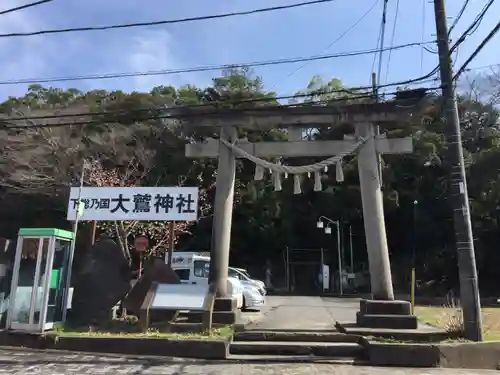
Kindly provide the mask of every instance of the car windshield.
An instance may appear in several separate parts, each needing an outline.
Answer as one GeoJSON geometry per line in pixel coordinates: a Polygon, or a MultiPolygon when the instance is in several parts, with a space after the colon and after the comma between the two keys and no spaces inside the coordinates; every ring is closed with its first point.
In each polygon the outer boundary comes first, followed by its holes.
{"type": "Polygon", "coordinates": [[[250,279],[252,279],[252,278],[248,272],[249,271],[241,269],[237,271],[241,272],[240,273],[250,279]]]}

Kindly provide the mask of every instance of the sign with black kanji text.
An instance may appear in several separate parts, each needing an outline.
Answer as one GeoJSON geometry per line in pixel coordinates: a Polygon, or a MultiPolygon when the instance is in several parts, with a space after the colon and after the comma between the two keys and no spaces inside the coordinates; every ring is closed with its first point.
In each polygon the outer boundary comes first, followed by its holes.
{"type": "MultiPolygon", "coordinates": [[[[147,221],[196,221],[198,214],[198,203],[199,189],[195,187],[82,187],[80,196],[81,206],[79,220],[86,221],[126,221],[130,220],[147,221]]],[[[70,196],[68,204],[67,219],[72,221],[76,219],[80,187],[73,187],[70,192],[70,196]]]]}

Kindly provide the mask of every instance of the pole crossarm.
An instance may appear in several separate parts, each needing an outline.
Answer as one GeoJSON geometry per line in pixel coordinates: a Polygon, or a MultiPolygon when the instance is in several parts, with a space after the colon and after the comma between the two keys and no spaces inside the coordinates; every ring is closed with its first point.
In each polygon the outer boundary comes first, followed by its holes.
{"type": "MultiPolygon", "coordinates": [[[[343,154],[350,151],[357,142],[356,140],[328,141],[308,141],[274,142],[261,142],[253,143],[239,140],[236,144],[238,148],[255,157],[263,158],[282,157],[286,158],[291,157],[312,157],[333,156],[343,154]]],[[[378,152],[382,154],[400,154],[413,152],[413,145],[411,137],[397,138],[390,139],[383,136],[377,136],[376,141],[376,147],[378,152]]],[[[186,157],[191,158],[218,158],[220,142],[216,139],[208,138],[205,143],[196,143],[186,145],[185,152],[186,157]]],[[[236,158],[246,158],[241,154],[235,153],[236,158]]]]}

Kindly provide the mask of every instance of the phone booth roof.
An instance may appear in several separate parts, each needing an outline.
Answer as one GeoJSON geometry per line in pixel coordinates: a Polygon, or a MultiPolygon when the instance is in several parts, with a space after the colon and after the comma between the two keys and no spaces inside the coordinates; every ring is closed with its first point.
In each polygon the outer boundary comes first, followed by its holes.
{"type": "Polygon", "coordinates": [[[70,240],[74,240],[74,233],[68,231],[55,228],[20,228],[18,232],[18,236],[23,237],[55,237],[70,240]]]}

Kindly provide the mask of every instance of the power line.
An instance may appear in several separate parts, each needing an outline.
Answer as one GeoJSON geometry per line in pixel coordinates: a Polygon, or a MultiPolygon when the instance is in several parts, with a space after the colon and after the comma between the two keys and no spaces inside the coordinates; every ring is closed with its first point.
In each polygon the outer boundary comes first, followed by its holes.
{"type": "Polygon", "coordinates": [[[455,19],[453,23],[448,30],[448,35],[451,35],[452,30],[454,29],[463,15],[465,10],[467,7],[470,1],[471,0],[465,0],[463,5],[455,19]]]}
{"type": "MultiPolygon", "coordinates": [[[[425,35],[426,13],[426,0],[422,0],[422,15],[421,34],[421,39],[423,42],[425,35]]],[[[420,52],[420,74],[424,73],[423,72],[424,53],[425,47],[422,47],[421,51],[420,52]]]]}
{"type": "Polygon", "coordinates": [[[385,40],[385,32],[386,24],[387,8],[388,0],[384,0],[382,19],[381,23],[380,44],[379,60],[378,64],[377,77],[376,76],[377,82],[377,86],[380,84],[383,59],[383,52],[385,40]]]}
{"type": "MultiPolygon", "coordinates": [[[[391,42],[390,45],[393,46],[394,44],[396,31],[397,23],[399,12],[399,6],[400,2],[401,1],[397,0],[396,4],[394,21],[391,38],[391,42]]],[[[388,78],[392,53],[392,51],[389,51],[386,72],[384,81],[386,82],[388,78]]]]}
{"type": "MultiPolygon", "coordinates": [[[[377,59],[377,55],[375,54],[373,58],[372,65],[370,73],[370,79],[372,76],[373,71],[374,73],[375,66],[377,59]]],[[[380,26],[379,31],[376,44],[377,46],[377,48],[379,48],[382,34],[382,26],[381,28],[380,26]]]]}
{"type": "Polygon", "coordinates": [[[480,25],[485,15],[489,9],[493,4],[495,0],[489,0],[489,2],[485,5],[481,11],[476,17],[474,21],[469,26],[462,34],[455,44],[450,50],[450,54],[465,40],[467,36],[469,36],[475,32],[476,32],[480,25]]]}
{"type": "MultiPolygon", "coordinates": [[[[295,99],[293,98],[308,96],[312,94],[329,94],[337,92],[350,93],[357,90],[372,90],[372,85],[368,86],[364,86],[347,89],[333,90],[325,92],[315,92],[301,95],[281,96],[283,97],[255,99],[240,101],[240,103],[284,99],[295,99]]],[[[435,81],[437,77],[433,77],[439,70],[439,65],[426,74],[419,77],[391,83],[377,86],[378,88],[382,88],[394,86],[402,86],[415,83],[421,83],[435,81]]],[[[468,35],[468,33],[471,28],[470,26],[453,46],[450,50],[458,48],[468,35]]],[[[81,114],[61,115],[56,115],[56,119],[58,117],[87,116],[92,114],[86,113],[79,113],[81,114]]],[[[483,9],[471,26],[474,27],[477,21],[481,21],[485,14],[485,9],[483,9]]],[[[213,106],[217,104],[225,104],[222,102],[219,103],[213,102],[212,103],[196,106],[213,106]]],[[[25,117],[26,118],[10,119],[12,121],[31,119],[25,117]]],[[[153,110],[149,108],[143,110],[153,110]]],[[[491,0],[490,4],[495,0],[491,0]]],[[[351,97],[347,99],[355,99],[351,97]]],[[[372,97],[371,94],[367,97],[372,97]]],[[[449,55],[451,57],[451,50],[449,55]]],[[[37,118],[30,118],[35,119],[37,118]]]]}
{"type": "MultiPolygon", "coordinates": [[[[342,39],[353,30],[357,27],[359,23],[361,23],[376,6],[380,0],[376,0],[373,4],[358,20],[353,23],[350,27],[340,34],[324,49],[323,48],[323,53],[327,52],[330,48],[342,39]]],[[[285,79],[290,77],[308,65],[309,62],[306,62],[300,66],[286,76],[285,79]]]]}
{"type": "MultiPolygon", "coordinates": [[[[65,114],[50,115],[34,116],[14,118],[10,118],[9,121],[28,120],[42,120],[88,116],[122,115],[132,113],[139,113],[151,111],[172,110],[195,109],[207,107],[215,107],[219,105],[235,105],[240,104],[264,102],[291,99],[303,98],[315,95],[344,93],[345,94],[352,94],[356,91],[362,91],[355,88],[351,89],[342,89],[326,91],[315,91],[311,93],[306,93],[290,95],[285,95],[274,97],[257,98],[232,101],[215,101],[207,103],[190,105],[176,106],[169,108],[138,108],[129,110],[125,110],[98,112],[85,112],[65,114]]],[[[359,96],[354,97],[336,98],[332,101],[341,101],[359,98],[359,96]]],[[[362,97],[366,96],[363,93],[362,97]]]]}
{"type": "Polygon", "coordinates": [[[183,23],[201,21],[241,16],[251,15],[268,12],[303,7],[311,5],[332,2],[337,0],[313,0],[287,5],[262,8],[245,11],[225,13],[177,19],[123,24],[119,24],[102,26],[92,26],[73,28],[50,29],[31,32],[24,32],[0,34],[0,38],[13,37],[21,37],[41,35],[67,33],[72,32],[97,31],[141,27],[183,23]]]}
{"type": "MultiPolygon", "coordinates": [[[[43,120],[62,118],[82,117],[87,116],[125,115],[133,113],[139,113],[157,111],[174,111],[207,107],[215,109],[220,105],[231,105],[291,99],[303,98],[316,95],[333,94],[353,94],[359,91],[366,91],[354,96],[349,96],[314,102],[314,104],[338,102],[359,99],[370,99],[374,96],[371,91],[372,86],[364,86],[352,88],[322,91],[318,90],[307,93],[273,97],[247,99],[235,101],[215,101],[203,104],[176,106],[168,108],[141,108],[126,110],[99,112],[85,112],[53,115],[33,116],[28,116],[4,119],[0,119],[0,128],[6,129],[29,128],[25,126],[21,126],[11,123],[11,121],[20,121],[43,120]]],[[[382,85],[381,87],[399,86],[417,82],[423,83],[436,81],[436,79],[423,79],[428,75],[418,78],[382,85]]],[[[74,125],[97,124],[101,124],[104,119],[79,123],[78,122],[50,124],[40,124],[40,127],[53,127],[74,125]]],[[[193,116],[193,114],[183,115],[174,115],[170,114],[160,118],[177,118],[193,116]]],[[[250,109],[257,110],[272,108],[275,106],[258,106],[250,109]]],[[[301,103],[297,104],[281,105],[283,107],[311,104],[309,103],[301,103]]],[[[157,117],[146,117],[142,116],[136,120],[156,119],[157,117]]],[[[380,96],[391,95],[395,95],[397,92],[384,93],[380,96]]],[[[428,91],[437,90],[439,87],[425,89],[428,91]]],[[[233,110],[246,110],[241,108],[237,108],[233,110]]],[[[203,113],[203,115],[210,115],[210,113],[203,113]]],[[[108,121],[117,121],[113,118],[108,121]]]]}
{"type": "Polygon", "coordinates": [[[480,66],[468,68],[465,69],[465,71],[474,71],[479,70],[488,69],[496,67],[500,67],[500,63],[496,63],[492,64],[480,66]]]}
{"type": "MultiPolygon", "coordinates": [[[[194,113],[172,113],[172,111],[177,111],[185,109],[200,107],[205,107],[208,105],[181,106],[164,109],[152,108],[146,109],[150,111],[154,110],[167,112],[171,112],[163,115],[159,114],[146,116],[131,117],[126,120],[130,121],[140,121],[162,119],[181,119],[218,114],[221,110],[227,113],[238,113],[249,109],[249,108],[242,108],[220,109],[214,108],[216,104],[231,104],[231,102],[208,103],[214,110],[213,112],[200,114],[194,113]]],[[[29,121],[43,119],[63,118],[75,116],[75,114],[68,115],[30,116],[2,120],[3,130],[18,129],[49,128],[70,126],[77,125],[97,125],[107,121],[116,123],[120,120],[111,118],[98,120],[92,120],[76,122],[68,122],[48,124],[38,124],[29,126],[12,124],[10,121],[29,121]]],[[[321,104],[329,104],[338,102],[372,98],[372,92],[366,93],[350,97],[345,97],[319,101],[311,103],[309,102],[280,105],[280,107],[292,107],[307,106],[321,104]]],[[[98,115],[102,116],[107,115],[125,115],[141,111],[139,110],[128,110],[130,111],[93,113],[80,114],[85,116],[98,115]]],[[[268,98],[263,100],[268,100],[304,97],[312,94],[302,94],[300,95],[293,95],[274,98],[268,98]]],[[[275,105],[250,108],[252,111],[256,112],[276,108],[275,105]]],[[[389,93],[383,95],[396,95],[397,91],[389,93]]],[[[427,90],[436,90],[440,87],[435,88],[430,88],[427,90]]],[[[331,93],[325,90],[324,94],[331,93]]],[[[256,101],[262,101],[263,99],[253,100],[256,101]]],[[[240,102],[249,102],[250,100],[240,102]]]]}
{"type": "MultiPolygon", "coordinates": [[[[224,65],[211,65],[187,68],[158,70],[156,71],[132,72],[111,73],[61,77],[37,78],[18,79],[12,80],[0,81],[0,85],[27,84],[73,81],[100,79],[123,78],[141,76],[147,76],[168,75],[184,73],[215,71],[230,68],[236,68],[255,67],[286,64],[292,64],[296,63],[337,58],[348,57],[379,53],[378,49],[363,50],[324,55],[311,56],[272,60],[230,64],[224,65]]],[[[388,47],[383,50],[391,51],[411,47],[434,43],[434,41],[409,43],[402,45],[388,47]]]]}
{"type": "MultiPolygon", "coordinates": [[[[366,97],[372,98],[372,86],[360,86],[345,89],[323,90],[318,90],[306,93],[279,96],[238,100],[239,101],[214,101],[203,104],[189,105],[174,107],[170,109],[192,109],[206,107],[213,107],[219,105],[234,105],[239,104],[263,102],[275,100],[281,100],[302,98],[315,95],[334,94],[351,94],[362,91],[366,91],[366,97]],[[368,94],[368,89],[371,92],[368,94]]],[[[14,118],[10,118],[9,121],[26,120],[40,120],[75,117],[88,116],[102,116],[112,114],[124,114],[134,112],[141,112],[157,110],[162,110],[163,108],[150,108],[141,108],[129,110],[98,112],[85,112],[64,114],[37,116],[14,118]]],[[[400,86],[413,83],[424,83],[435,82],[435,78],[429,79],[431,72],[424,76],[404,81],[395,82],[389,84],[381,85],[380,88],[389,87],[400,86]]],[[[341,99],[337,98],[334,100],[349,100],[357,98],[355,97],[347,97],[341,99]]],[[[385,93],[386,96],[391,93],[385,93]]],[[[365,93],[362,93],[364,98],[365,93]]]]}
{"type": "Polygon", "coordinates": [[[25,9],[39,5],[41,5],[50,2],[54,0],[41,0],[35,2],[12,8],[6,10],[0,11],[0,15],[2,15],[25,9]]]}
{"type": "Polygon", "coordinates": [[[474,60],[480,52],[491,40],[498,32],[500,29],[500,23],[499,21],[496,25],[484,39],[480,44],[464,63],[456,73],[453,78],[453,80],[456,80],[467,68],[468,64],[474,60]]]}
{"type": "MultiPolygon", "coordinates": [[[[86,113],[62,115],[30,116],[6,119],[9,121],[26,121],[52,119],[84,116],[127,115],[149,111],[157,111],[170,112],[169,114],[159,115],[160,114],[132,117],[127,120],[139,121],[159,119],[178,119],[201,116],[201,114],[186,113],[182,114],[171,112],[182,110],[206,107],[211,107],[215,110],[210,113],[203,113],[203,116],[216,114],[222,110],[217,108],[217,104],[232,104],[274,100],[283,99],[293,99],[293,98],[310,96],[312,94],[301,94],[299,95],[292,95],[273,98],[261,98],[253,100],[246,100],[230,102],[214,102],[206,104],[181,106],[166,108],[148,108],[106,112],[86,113]]],[[[114,122],[119,122],[119,120],[112,118],[105,118],[98,120],[92,120],[77,122],[68,122],[48,124],[38,124],[34,126],[16,125],[8,122],[9,126],[4,126],[4,129],[44,128],[71,126],[72,125],[80,125],[101,124],[105,121],[114,122]]],[[[337,98],[331,100],[314,102],[313,104],[331,102],[339,102],[366,98],[370,98],[371,94],[364,94],[351,97],[337,98]]],[[[277,106],[258,106],[250,109],[253,111],[263,111],[277,106]]],[[[287,107],[307,105],[311,105],[311,103],[282,104],[280,107],[287,107]]],[[[224,110],[236,113],[240,111],[249,109],[236,108],[226,109],[224,110]]],[[[326,91],[322,93],[330,93],[326,91]]]]}
{"type": "MultiPolygon", "coordinates": [[[[476,31],[483,19],[488,10],[491,6],[495,0],[490,0],[483,8],[481,12],[477,15],[475,19],[463,33],[454,44],[450,49],[447,58],[450,58],[454,50],[459,48],[459,47],[466,39],[472,33],[476,31]]],[[[440,68],[439,62],[438,65],[431,71],[425,75],[421,76],[419,80],[424,80],[431,77],[435,74],[439,72],[440,68]]],[[[408,83],[413,83],[417,81],[409,82],[408,83]]],[[[407,83],[401,83],[402,85],[407,83]]],[[[457,75],[454,77],[458,77],[457,75]]]]}

